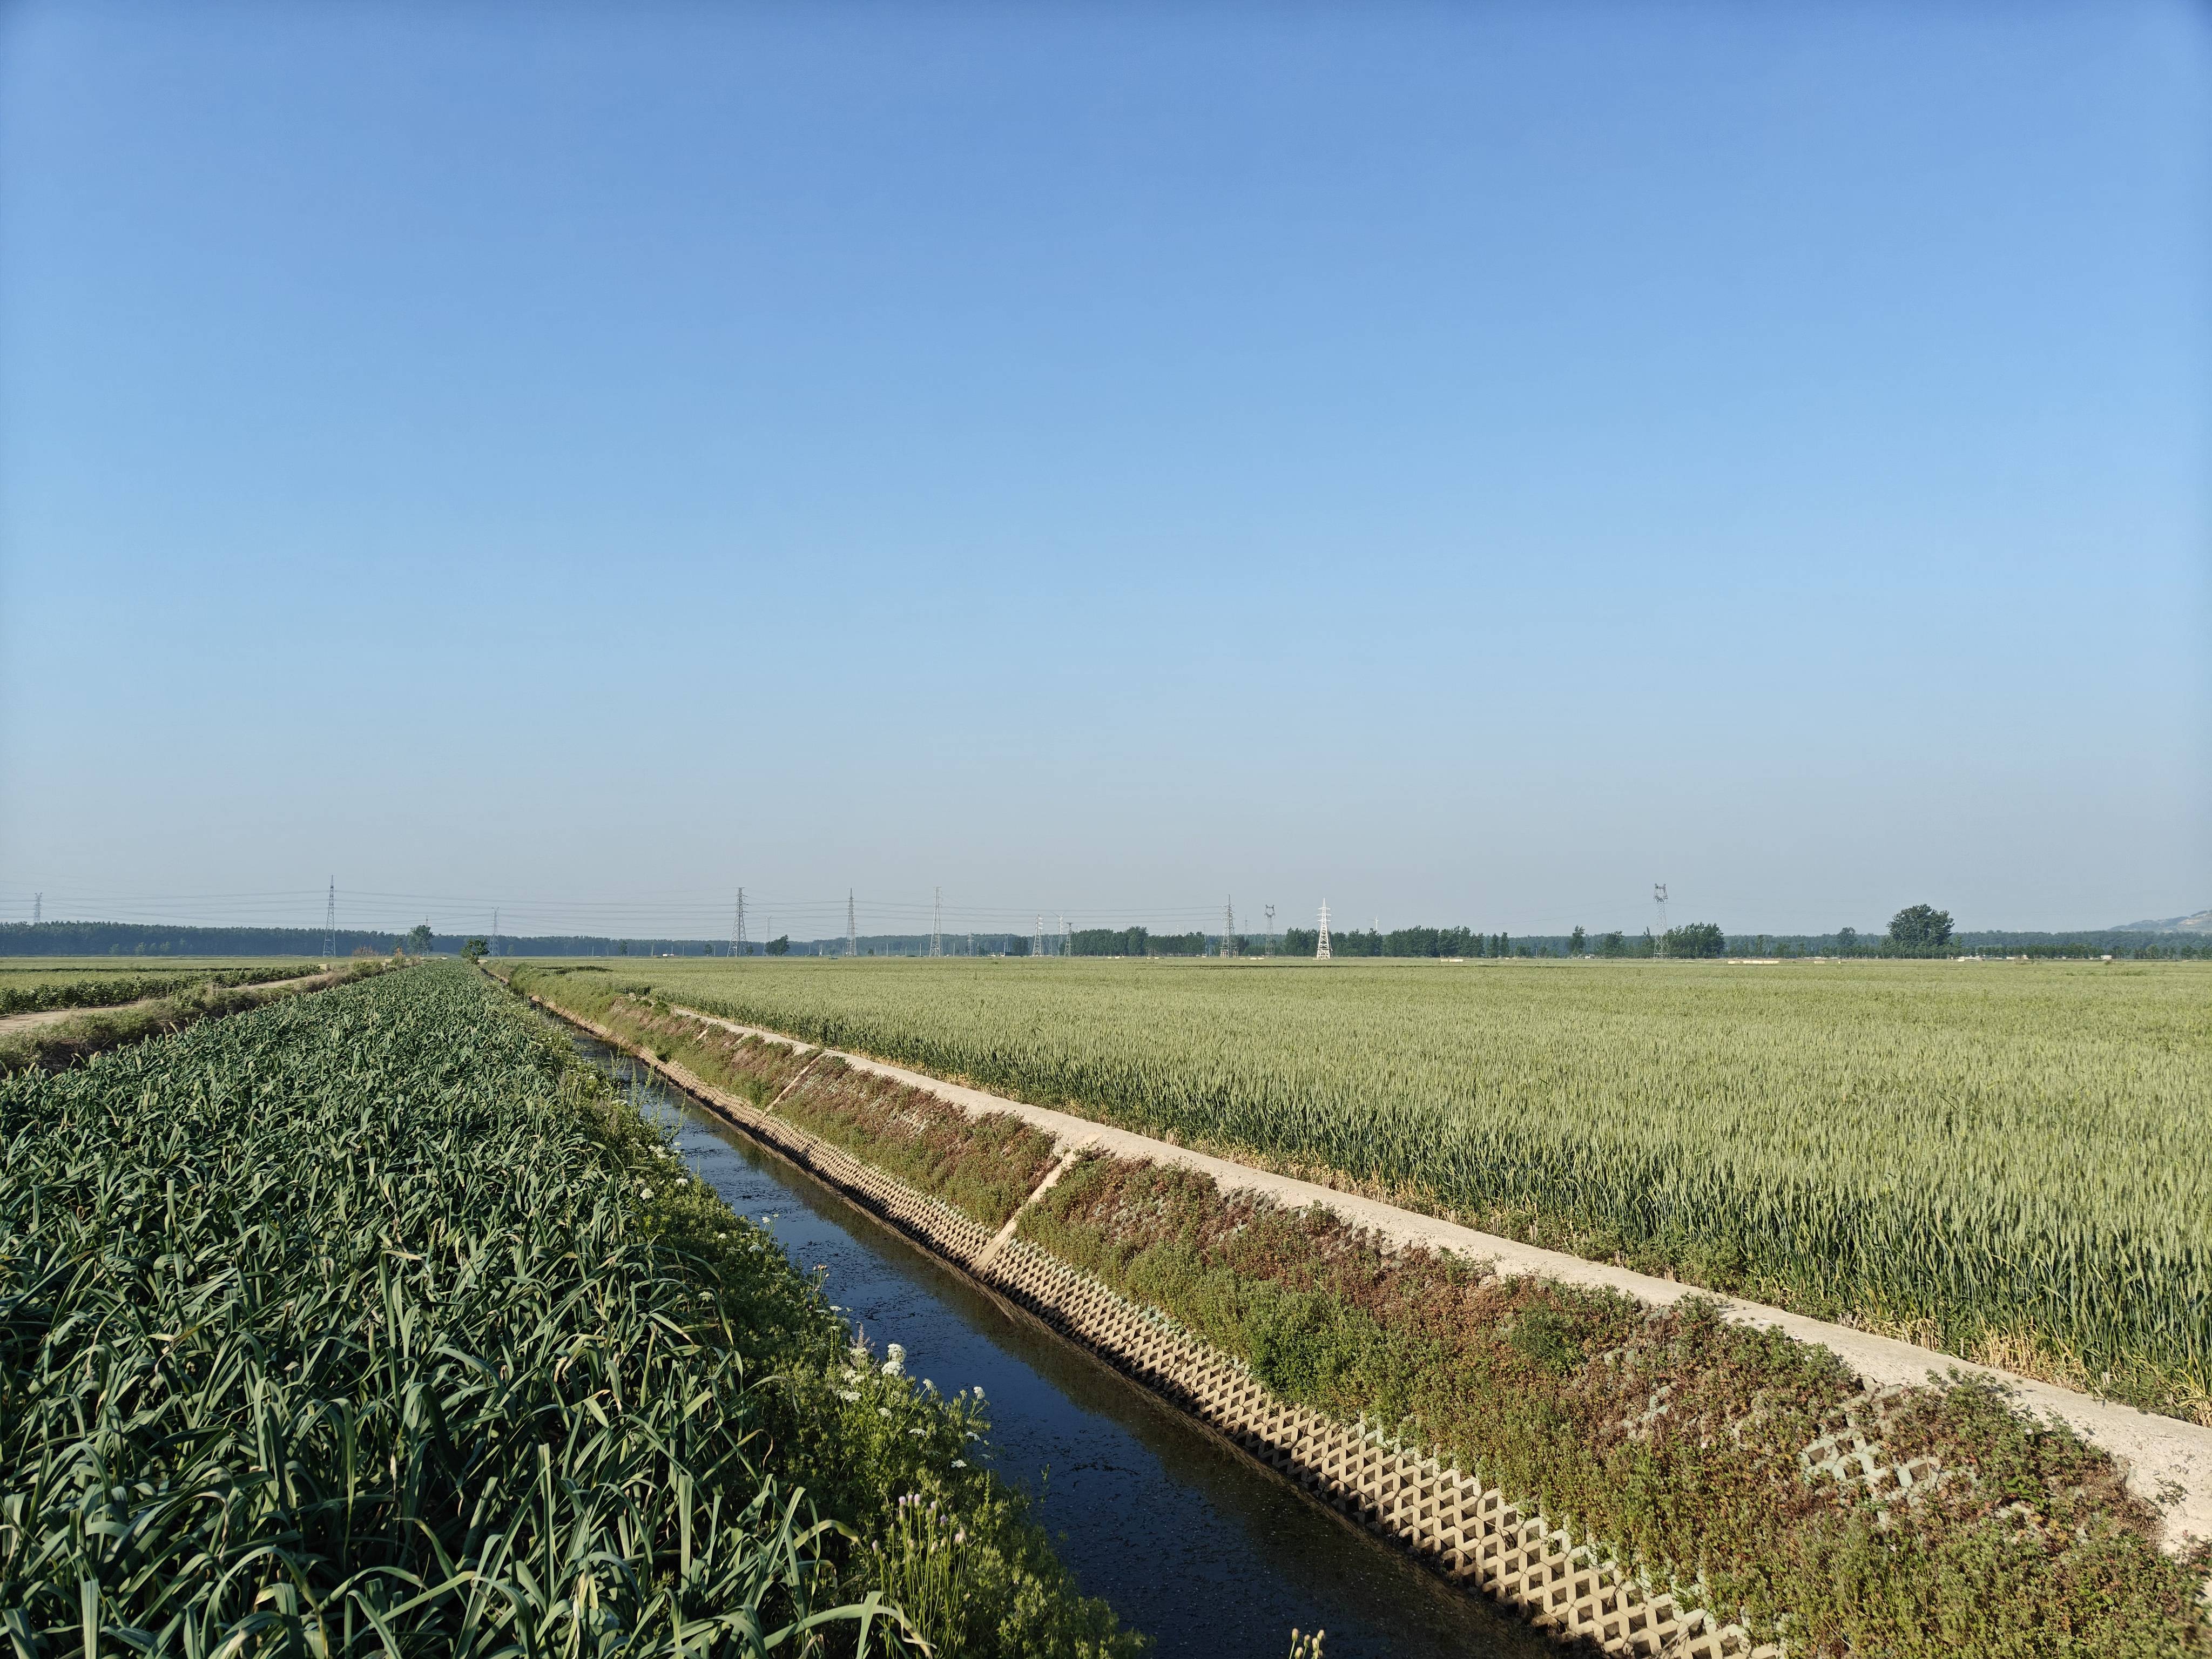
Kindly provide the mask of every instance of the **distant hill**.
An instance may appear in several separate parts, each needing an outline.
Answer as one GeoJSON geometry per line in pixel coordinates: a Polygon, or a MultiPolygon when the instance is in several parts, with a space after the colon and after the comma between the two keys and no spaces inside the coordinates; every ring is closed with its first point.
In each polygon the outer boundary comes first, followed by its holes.
{"type": "Polygon", "coordinates": [[[2187,915],[2162,920],[2146,920],[2123,924],[2113,931],[2159,933],[2175,932],[2195,933],[2212,933],[2212,908],[2187,915]]]}

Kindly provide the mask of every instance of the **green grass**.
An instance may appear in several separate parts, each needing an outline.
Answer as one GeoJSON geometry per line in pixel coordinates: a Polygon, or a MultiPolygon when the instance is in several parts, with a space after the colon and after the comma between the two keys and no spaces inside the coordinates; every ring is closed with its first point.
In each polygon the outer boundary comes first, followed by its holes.
{"type": "Polygon", "coordinates": [[[970,1543],[954,1565],[956,1629],[914,1627],[945,1653],[1102,1656],[1133,1650],[1103,1607],[1078,1597],[1018,1502],[963,1462],[980,1418],[847,1351],[848,1331],[769,1240],[685,1176],[665,1143],[504,994],[456,965],[386,975],[106,1053],[67,1072],[0,1080],[0,1623],[17,1654],[599,1655],[852,1651],[866,1619],[870,1651],[898,1637],[885,1587],[926,1577],[902,1551],[900,1499],[915,1493],[959,1518],[970,1543]]]}
{"type": "Polygon", "coordinates": [[[1693,1297],[1658,1314],[1620,1295],[1480,1272],[1448,1255],[1383,1249],[1335,1218],[1221,1193],[1202,1175],[1093,1156],[1081,1161],[1020,1223],[1021,1236],[1199,1333],[1282,1395],[1349,1422],[1364,1418],[1446,1453],[1559,1524],[1596,1536],[1634,1569],[1762,1635],[1782,1631],[1796,1655],[1996,1659],[2041,1655],[2100,1659],[2205,1652],[2212,1630],[2198,1597],[2212,1548],[2183,1561],[2160,1553],[2154,1511],[2127,1493],[2112,1460],[2063,1430],[2026,1423],[1982,1385],[1915,1389],[1891,1403],[1885,1460],[1930,1459],[1946,1473],[1911,1500],[1882,1504],[1861,1487],[1807,1476],[1798,1457],[1858,1389],[1846,1366],[1826,1349],[1725,1322],[1711,1303],[1693,1297]]]}
{"type": "Polygon", "coordinates": [[[1856,1319],[1972,1357],[2005,1358],[2160,1408],[2203,1416],[2212,1381],[2212,973],[2206,964],[1866,963],[1759,967],[1668,963],[1304,963],[676,960],[616,964],[609,982],[649,983],[668,999],[1162,1134],[1339,1176],[1492,1229],[1833,1317],[1856,1319]]]}

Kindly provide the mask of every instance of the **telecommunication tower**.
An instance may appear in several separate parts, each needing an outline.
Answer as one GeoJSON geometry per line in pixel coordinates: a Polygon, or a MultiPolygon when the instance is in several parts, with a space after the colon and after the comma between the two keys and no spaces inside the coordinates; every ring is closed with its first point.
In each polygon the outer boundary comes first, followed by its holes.
{"type": "Polygon", "coordinates": [[[335,960],[335,886],[333,876],[331,879],[326,896],[326,908],[324,947],[324,957],[325,961],[335,960]]]}
{"type": "Polygon", "coordinates": [[[941,887],[935,887],[933,892],[933,926],[929,953],[933,957],[943,956],[941,926],[941,887]]]}
{"type": "Polygon", "coordinates": [[[854,903],[853,890],[848,888],[848,957],[857,957],[857,935],[854,903]]]}
{"type": "Polygon", "coordinates": [[[1668,890],[1665,884],[1655,884],[1653,891],[1656,919],[1655,933],[1655,954],[1662,956],[1666,954],[1666,937],[1668,931],[1667,907],[1668,890]]]}
{"type": "Polygon", "coordinates": [[[1320,961],[1331,959],[1328,908],[1324,900],[1320,908],[1318,941],[1316,957],[1320,961]]]}

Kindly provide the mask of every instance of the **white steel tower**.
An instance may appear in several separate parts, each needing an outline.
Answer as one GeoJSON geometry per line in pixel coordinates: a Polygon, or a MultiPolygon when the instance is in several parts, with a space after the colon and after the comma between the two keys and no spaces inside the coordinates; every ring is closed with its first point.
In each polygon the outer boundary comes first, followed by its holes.
{"type": "Polygon", "coordinates": [[[1655,955],[1666,955],[1666,936],[1668,930],[1667,909],[1668,890],[1666,884],[1654,884],[1654,899],[1656,915],[1656,925],[1655,932],[1655,955]]]}
{"type": "Polygon", "coordinates": [[[324,957],[326,962],[335,958],[335,887],[333,876],[331,879],[326,896],[326,908],[324,947],[324,957]]]}
{"type": "Polygon", "coordinates": [[[1224,925],[1222,950],[1222,956],[1226,957],[1236,955],[1236,942],[1232,895],[1224,902],[1224,925]]]}
{"type": "Polygon", "coordinates": [[[848,888],[848,957],[857,957],[857,935],[854,902],[852,890],[848,888]]]}
{"type": "Polygon", "coordinates": [[[1331,959],[1328,908],[1325,900],[1320,908],[1318,944],[1316,957],[1319,960],[1331,959]]]}
{"type": "Polygon", "coordinates": [[[1042,953],[1042,946],[1043,936],[1041,913],[1036,918],[1032,949],[1032,957],[1041,957],[1042,953]]]}
{"type": "Polygon", "coordinates": [[[933,888],[933,927],[929,953],[933,957],[943,956],[941,925],[941,887],[933,888]]]}

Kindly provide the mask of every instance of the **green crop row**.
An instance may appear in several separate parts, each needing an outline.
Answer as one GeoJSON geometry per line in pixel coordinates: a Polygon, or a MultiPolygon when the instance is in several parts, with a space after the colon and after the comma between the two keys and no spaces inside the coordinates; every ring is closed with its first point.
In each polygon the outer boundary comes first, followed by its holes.
{"type": "Polygon", "coordinates": [[[497,989],[455,965],[386,975],[102,1054],[70,1071],[0,1080],[0,1627],[20,1656],[132,1652],[209,1659],[264,1651],[329,1656],[849,1653],[932,1638],[939,1651],[1095,1656],[1131,1650],[1103,1607],[1077,1597],[1018,1503],[963,1462],[980,1419],[847,1351],[848,1332],[769,1240],[690,1180],[661,1139],[497,989]],[[926,1576],[901,1552],[900,1499],[918,1493],[962,1520],[951,1632],[910,1622],[885,1591],[926,1576]]]}
{"type": "Polygon", "coordinates": [[[1965,1355],[2025,1363],[2160,1409],[2205,1416],[2212,1383],[2212,970],[2198,965],[1862,963],[1771,967],[1654,963],[1436,964],[782,960],[626,963],[623,975],[674,1001],[1286,1167],[1325,1170],[1486,1227],[1832,1317],[1852,1317],[1965,1355]]]}

